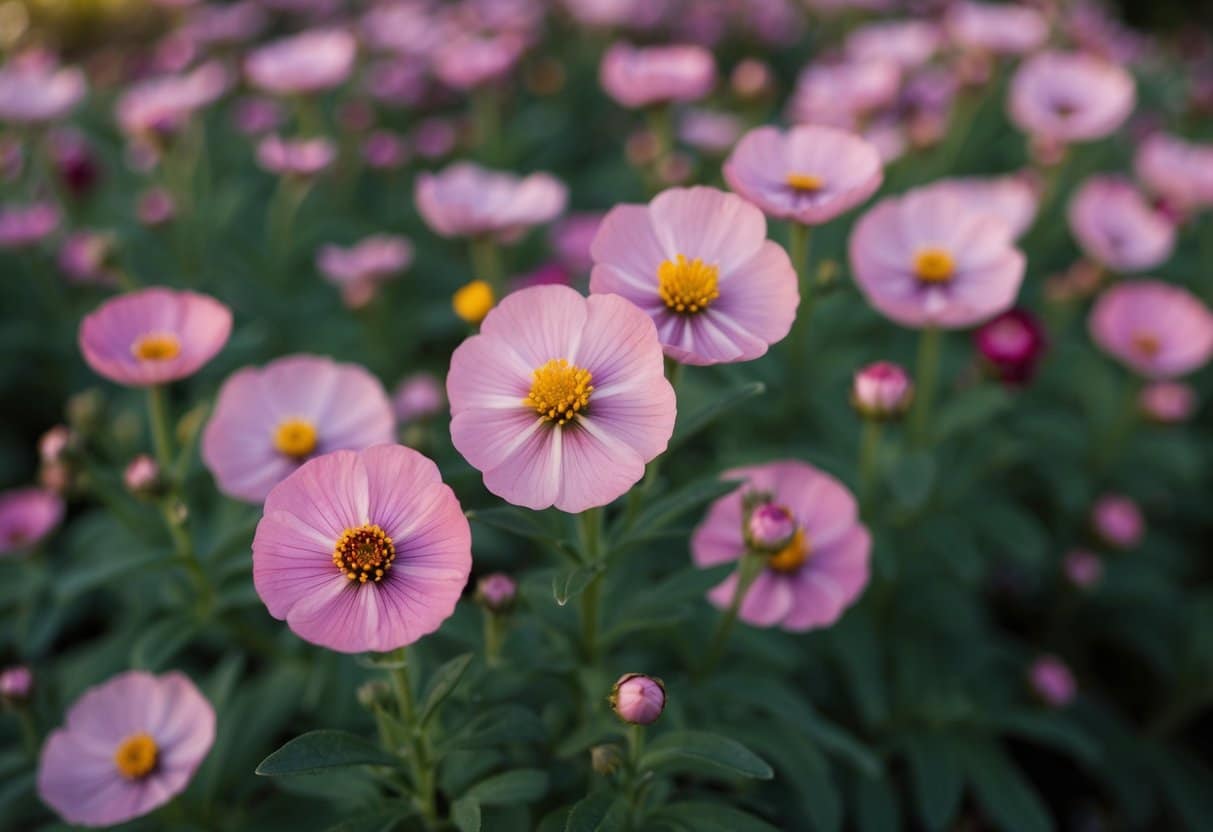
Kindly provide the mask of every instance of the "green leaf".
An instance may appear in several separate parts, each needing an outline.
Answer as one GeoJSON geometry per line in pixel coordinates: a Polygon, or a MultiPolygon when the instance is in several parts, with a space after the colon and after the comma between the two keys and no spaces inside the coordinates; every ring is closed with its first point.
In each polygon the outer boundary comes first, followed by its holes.
{"type": "Polygon", "coordinates": [[[962,746],[962,753],[969,781],[972,786],[976,800],[996,827],[1004,832],[1052,832],[1054,825],[1046,808],[1033,788],[999,747],[990,742],[976,742],[962,746]]]}
{"type": "Polygon", "coordinates": [[[750,814],[722,803],[716,803],[704,801],[687,801],[668,805],[660,810],[654,818],[658,821],[674,821],[679,827],[700,832],[779,832],[778,828],[750,814]]]}
{"type": "Polygon", "coordinates": [[[500,706],[483,711],[459,729],[456,733],[445,740],[440,747],[444,753],[458,749],[482,748],[507,743],[541,741],[547,739],[547,731],[543,722],[530,710],[522,706],[510,704],[500,706]]]}
{"type": "Polygon", "coordinates": [[[426,724],[435,714],[442,703],[453,691],[458,684],[474,657],[474,653],[466,653],[452,659],[445,663],[435,671],[428,685],[424,698],[424,702],[421,713],[421,724],[426,724]]]}
{"type": "Polygon", "coordinates": [[[835,655],[841,666],[851,694],[859,708],[865,725],[871,727],[883,723],[889,712],[888,696],[880,641],[877,637],[870,620],[861,616],[850,615],[834,626],[831,632],[835,655]]]}
{"type": "Polygon", "coordinates": [[[294,738],[269,755],[257,766],[255,773],[262,776],[277,776],[310,773],[328,769],[362,765],[397,766],[401,762],[399,758],[383,750],[377,745],[359,736],[347,732],[335,730],[316,730],[294,738]]]}
{"type": "Polygon", "coordinates": [[[699,480],[676,490],[667,496],[655,501],[638,515],[631,528],[636,537],[642,537],[664,528],[686,513],[735,490],[739,485],[739,481],[723,480],[716,476],[699,480]]]}
{"type": "Polygon", "coordinates": [[[936,476],[936,464],[932,455],[925,451],[912,451],[903,455],[888,469],[886,479],[889,492],[900,507],[908,511],[916,511],[926,503],[932,492],[936,476]]]}
{"type": "Polygon", "coordinates": [[[198,632],[198,624],[194,621],[171,617],[147,626],[131,646],[130,660],[133,667],[150,670],[159,670],[167,664],[169,660],[184,648],[198,632]]]}
{"type": "Polygon", "coordinates": [[[96,558],[83,564],[75,564],[73,568],[62,573],[56,581],[54,591],[59,602],[67,601],[85,592],[107,583],[124,575],[141,570],[164,568],[171,562],[168,552],[157,552],[138,551],[122,556],[96,558]]]}
{"type": "Polygon", "coordinates": [[[932,831],[949,827],[959,808],[963,794],[964,781],[957,741],[949,737],[932,734],[908,736],[903,741],[905,755],[910,767],[912,785],[920,816],[925,826],[932,831]]]}
{"type": "Polygon", "coordinates": [[[1011,406],[1012,397],[1002,386],[995,384],[985,384],[964,391],[949,397],[946,403],[941,406],[934,428],[936,440],[942,442],[950,437],[985,425],[1011,406]]]}
{"type": "Polygon", "coordinates": [[[587,796],[576,804],[570,812],[564,828],[564,832],[615,832],[624,828],[623,822],[626,814],[626,805],[610,791],[602,791],[587,796]]]}
{"type": "Polygon", "coordinates": [[[1098,764],[1101,755],[1099,745],[1081,729],[1071,723],[1061,714],[1019,710],[1006,713],[995,713],[989,717],[988,724],[998,732],[1008,734],[1057,749],[1089,764],[1098,764]]]}
{"type": "Polygon", "coordinates": [[[539,521],[534,513],[513,507],[500,506],[484,509],[479,509],[467,512],[468,521],[482,524],[514,535],[559,548],[566,542],[561,540],[539,521]]]}
{"type": "Polygon", "coordinates": [[[529,803],[539,800],[547,791],[549,782],[548,773],[538,769],[517,769],[492,776],[481,781],[468,790],[464,797],[475,800],[485,806],[500,806],[515,803],[529,803]]]}
{"type": "Polygon", "coordinates": [[[747,382],[726,392],[718,398],[694,411],[687,413],[679,412],[674,432],[667,450],[675,449],[701,430],[730,411],[741,406],[750,400],[765,393],[767,387],[761,382],[747,382]]]}
{"type": "Polygon", "coordinates": [[[856,825],[861,832],[897,832],[902,826],[896,788],[885,778],[871,778],[858,775],[853,777],[853,808],[856,825]]]}
{"type": "Polygon", "coordinates": [[[1036,516],[1008,502],[998,502],[985,505],[975,519],[981,534],[990,545],[997,548],[1008,556],[1028,565],[1038,565],[1044,563],[1051,548],[1048,533],[1036,516]]]}
{"type": "Polygon", "coordinates": [[[581,594],[595,577],[599,574],[599,569],[591,567],[578,567],[565,572],[560,572],[553,576],[553,593],[556,603],[560,606],[565,606],[569,600],[581,594]]]}
{"type": "Polygon", "coordinates": [[[731,739],[710,733],[695,731],[675,731],[664,734],[655,741],[641,759],[639,765],[641,770],[666,769],[684,771],[706,767],[730,775],[759,779],[770,779],[774,776],[770,765],[741,744],[731,739]]]}
{"type": "Polygon", "coordinates": [[[480,832],[482,819],[480,803],[475,799],[466,795],[453,802],[451,806],[451,820],[460,832],[480,832]]]}
{"type": "Polygon", "coordinates": [[[326,829],[325,832],[390,832],[398,827],[400,822],[416,813],[416,808],[406,804],[398,804],[391,806],[382,807],[346,819],[326,829]]]}

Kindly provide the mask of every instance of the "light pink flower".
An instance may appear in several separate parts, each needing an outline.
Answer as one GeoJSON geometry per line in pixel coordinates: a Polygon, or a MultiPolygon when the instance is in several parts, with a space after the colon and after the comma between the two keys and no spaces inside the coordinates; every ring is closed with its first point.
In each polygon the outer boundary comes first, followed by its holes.
{"type": "Polygon", "coordinates": [[[360,38],[372,49],[413,57],[428,57],[443,44],[459,34],[461,30],[456,20],[427,0],[407,0],[407,2],[378,3],[370,8],[360,19],[360,38]]]}
{"type": "Polygon", "coordinates": [[[1129,180],[1119,176],[1091,176],[1078,189],[1070,200],[1067,215],[1071,230],[1086,255],[1108,269],[1123,273],[1145,271],[1163,264],[1169,259],[1175,246],[1176,228],[1167,217],[1153,208],[1129,180]]]}
{"type": "Polygon", "coordinates": [[[112,262],[115,245],[115,238],[109,233],[86,230],[81,230],[70,233],[60,247],[57,261],[60,269],[70,282],[86,284],[114,285],[117,279],[112,267],[112,262]]]}
{"type": "Polygon", "coordinates": [[[286,621],[291,630],[306,641],[340,652],[389,651],[405,646],[438,629],[454,610],[472,567],[470,527],[452,490],[442,482],[437,466],[422,454],[398,445],[380,445],[361,451],[338,451],[310,460],[270,491],[253,543],[253,585],[273,617],[286,621]]]}
{"type": "Polygon", "coordinates": [[[664,683],[659,679],[636,673],[630,673],[623,676],[614,684],[610,699],[614,712],[625,722],[637,725],[647,725],[656,721],[664,710],[666,699],[664,683]]]}
{"type": "Polygon", "coordinates": [[[852,384],[851,401],[858,412],[865,417],[875,419],[887,419],[904,413],[910,406],[914,391],[913,384],[907,372],[899,365],[885,361],[878,361],[863,367],[855,373],[852,384]]]}
{"type": "Polygon", "coordinates": [[[226,91],[231,81],[230,74],[223,64],[216,60],[203,64],[183,75],[168,75],[146,79],[131,85],[122,95],[116,107],[117,122],[123,131],[131,135],[146,133],[170,133],[178,131],[192,115],[220,98],[226,91]]]}
{"type": "Polygon", "coordinates": [[[275,99],[267,97],[247,96],[235,102],[232,112],[232,118],[237,130],[247,135],[254,136],[270,132],[281,126],[286,117],[281,104],[275,99]]]}
{"type": "Polygon", "coordinates": [[[0,121],[18,124],[40,124],[55,121],[67,115],[85,95],[87,87],[84,74],[80,69],[38,65],[28,65],[13,61],[0,69],[0,121]]]}
{"type": "Polygon", "coordinates": [[[935,24],[922,20],[907,19],[866,24],[854,30],[845,40],[845,51],[849,59],[860,62],[891,60],[900,66],[908,69],[923,65],[934,56],[941,44],[941,32],[935,24]]]}
{"type": "Polygon", "coordinates": [[[936,189],[950,191],[966,203],[966,211],[997,216],[1006,222],[1015,238],[1022,237],[1031,227],[1035,219],[1039,205],[1039,190],[1026,174],[1010,174],[993,177],[970,177],[940,180],[918,190],[936,189]]]}
{"type": "Polygon", "coordinates": [[[176,203],[170,192],[164,187],[152,187],[139,195],[136,207],[136,214],[141,223],[150,227],[157,227],[170,221],[176,216],[176,203]]]}
{"type": "Polygon", "coordinates": [[[393,441],[395,428],[391,405],[380,382],[359,365],[338,363],[321,356],[297,355],[276,359],[263,367],[246,367],[229,377],[220,390],[215,408],[202,436],[202,458],[224,494],[252,503],[263,501],[273,487],[309,459],[340,449],[358,450],[393,441]]]}
{"type": "Polygon", "coordinates": [[[1133,110],[1136,95],[1133,77],[1120,66],[1088,54],[1046,51],[1028,58],[1017,69],[1010,83],[1008,106],[1010,118],[1024,132],[1037,137],[1063,143],[1097,140],[1108,136],[1121,126],[1133,110]]]}
{"type": "Polygon", "coordinates": [[[784,249],[766,238],[766,223],[761,211],[736,195],[705,187],[666,190],[646,205],[617,205],[603,220],[591,249],[595,262],[590,283],[592,294],[616,293],[630,300],[654,319],[666,355],[686,364],[709,364],[751,361],[789,333],[799,302],[796,274],[784,249]]]}
{"type": "Polygon", "coordinates": [[[999,54],[1021,54],[1033,51],[1042,45],[1048,37],[1048,23],[1038,9],[1015,3],[981,3],[962,0],[950,5],[944,19],[945,28],[954,43],[967,50],[999,54]]]}
{"type": "Polygon", "coordinates": [[[517,589],[517,582],[507,574],[500,572],[495,572],[481,577],[477,583],[475,596],[478,601],[491,611],[500,612],[507,610],[513,603],[516,597],[517,589]]]}
{"type": "Polygon", "coordinates": [[[800,73],[789,106],[789,116],[795,123],[829,125],[853,130],[874,111],[890,105],[895,101],[901,82],[901,69],[895,62],[888,60],[869,60],[811,64],[800,73]]]}
{"type": "Polygon", "coordinates": [[[1194,413],[1198,405],[1196,392],[1192,386],[1181,382],[1167,381],[1159,381],[1148,384],[1142,389],[1139,399],[1139,406],[1143,414],[1149,419],[1161,424],[1177,424],[1189,420],[1194,413]]]}
{"type": "Polygon", "coordinates": [[[335,161],[337,154],[336,145],[328,138],[320,137],[297,139],[284,139],[277,135],[269,135],[260,142],[257,149],[257,160],[261,167],[272,173],[306,178],[314,176],[330,166],[335,161]]]}
{"type": "Polygon", "coordinates": [[[381,170],[392,170],[400,168],[409,160],[409,150],[406,140],[401,134],[388,130],[375,130],[370,132],[363,142],[361,147],[362,157],[370,168],[381,170]]]}
{"type": "Polygon", "coordinates": [[[32,691],[34,680],[32,672],[28,666],[18,665],[3,668],[0,672],[0,699],[8,702],[21,701],[28,699],[32,691]]]}
{"type": "Polygon", "coordinates": [[[591,245],[605,214],[596,212],[581,212],[570,214],[555,224],[550,231],[548,237],[557,258],[568,271],[580,274],[588,272],[593,264],[591,245]]]}
{"type": "Polygon", "coordinates": [[[768,126],[748,131],[723,165],[723,175],[730,188],[760,208],[771,218],[790,219],[805,225],[817,225],[828,221],[866,201],[880,186],[883,179],[883,165],[878,150],[867,141],[844,130],[826,126],[798,126],[785,131],[768,126]]]}
{"type": "Polygon", "coordinates": [[[148,494],[155,490],[161,481],[161,473],[157,462],[147,454],[139,454],[128,463],[123,472],[123,483],[130,492],[137,494],[148,494]]]}
{"type": "Polygon", "coordinates": [[[549,222],[564,212],[568,197],[567,187],[548,173],[535,173],[521,178],[510,173],[491,171],[469,162],[459,162],[449,166],[439,173],[422,173],[418,175],[414,193],[415,203],[422,218],[433,231],[444,237],[490,234],[514,238],[530,227],[549,222]]]}
{"type": "Polygon", "coordinates": [[[466,91],[500,79],[509,73],[521,58],[526,48],[526,40],[514,33],[507,32],[484,36],[472,34],[464,34],[438,47],[433,56],[433,72],[440,81],[453,89],[466,91]]]}
{"type": "Polygon", "coordinates": [[[216,715],[210,703],[187,677],[177,671],[158,676],[142,671],[129,671],[85,692],[69,709],[65,725],[52,733],[42,747],[37,782],[39,796],[68,823],[89,826],[111,826],[144,815],[163,805],[185,789],[212,746],[215,736],[216,715]]]}
{"type": "Polygon", "coordinates": [[[338,29],[316,29],[276,40],[249,53],[244,62],[245,74],[254,86],[271,94],[288,95],[317,92],[338,86],[346,80],[352,71],[357,47],[355,39],[349,32],[338,29]]]}
{"type": "Polygon", "coordinates": [[[463,342],[453,353],[446,389],[452,412],[451,433],[453,444],[469,463],[483,472],[487,489],[510,503],[538,510],[554,505],[562,511],[577,512],[612,502],[643,477],[645,465],[664,450],[672,433],[676,409],[673,389],[664,377],[661,348],[651,319],[617,295],[582,296],[566,286],[538,286],[511,293],[487,314],[479,333],[463,342]]]}
{"type": "Polygon", "coordinates": [[[445,393],[441,381],[432,374],[425,372],[418,372],[403,379],[396,387],[392,397],[393,405],[397,419],[404,424],[436,416],[444,410],[446,403],[445,393]]]}
{"type": "Polygon", "coordinates": [[[231,311],[223,304],[208,296],[192,292],[153,287],[110,299],[82,320],[78,334],[78,343],[86,361],[95,372],[117,383],[129,386],[150,386],[184,378],[196,372],[222,349],[230,334],[232,323],[231,311]]]}
{"type": "Polygon", "coordinates": [[[1134,280],[1119,283],[1106,290],[1095,303],[1089,318],[1089,327],[1092,338],[1101,348],[1136,372],[1151,379],[1167,379],[1184,375],[1202,367],[1213,354],[1213,315],[1203,302],[1185,289],[1156,280],[1134,280]]]}
{"type": "Polygon", "coordinates": [[[679,138],[686,145],[707,154],[725,154],[732,148],[741,134],[744,126],[741,118],[731,113],[700,108],[690,108],[683,113],[679,122],[678,132],[679,138]]]}
{"type": "MultiPolygon", "coordinates": [[[[870,534],[858,520],[856,500],[838,480],[805,462],[790,460],[726,471],[721,479],[746,481],[740,488],[712,504],[706,517],[692,535],[691,548],[696,565],[705,568],[738,560],[746,553],[747,507],[764,502],[785,507],[796,520],[797,530],[785,548],[767,554],[768,562],[746,593],[739,612],[741,620],[758,627],[778,626],[793,632],[829,626],[860,596],[869,579],[870,534]]],[[[707,597],[719,610],[728,608],[735,593],[738,577],[735,573],[711,591],[707,597]]]]}
{"type": "Polygon", "coordinates": [[[1213,206],[1213,144],[1198,144],[1161,132],[1154,132],[1140,145],[1134,160],[1134,169],[1137,176],[1151,192],[1160,196],[1181,212],[1213,206]]]}
{"type": "Polygon", "coordinates": [[[18,249],[33,246],[50,236],[60,225],[60,213],[52,202],[35,202],[27,205],[15,205],[11,204],[0,207],[0,249],[18,249]]]}
{"type": "Polygon", "coordinates": [[[206,4],[192,10],[180,30],[183,35],[198,45],[234,45],[248,42],[258,36],[267,26],[269,17],[264,7],[255,0],[241,0],[237,2],[221,4],[206,4]]]}
{"type": "Polygon", "coordinates": [[[1045,704],[1053,708],[1061,708],[1071,703],[1077,694],[1077,685],[1072,673],[1066,664],[1056,656],[1044,655],[1033,662],[1029,671],[1029,681],[1033,691],[1045,704]]]}
{"type": "Polygon", "coordinates": [[[64,511],[64,502],[57,494],[41,488],[31,487],[0,492],[0,555],[21,551],[34,547],[49,535],[61,522],[64,511]]]}
{"type": "Polygon", "coordinates": [[[397,235],[380,234],[367,237],[347,249],[333,244],[322,246],[317,255],[317,268],[326,279],[340,289],[346,305],[355,308],[361,307],[372,299],[378,284],[397,276],[408,268],[413,258],[413,246],[407,238],[397,235]]]}
{"type": "Polygon", "coordinates": [[[716,75],[715,59],[707,49],[696,45],[671,45],[639,47],[619,41],[609,48],[604,55],[600,67],[599,80],[608,95],[621,105],[628,108],[636,108],[675,101],[696,101],[708,95],[715,83],[716,75]]]}
{"type": "Polygon", "coordinates": [[[997,216],[973,212],[964,197],[949,189],[930,187],[882,200],[862,216],[852,232],[849,245],[850,260],[855,279],[868,300],[876,309],[897,323],[910,327],[962,328],[978,324],[1012,306],[1024,276],[1026,257],[1014,246],[1010,226],[997,216]]]}
{"type": "Polygon", "coordinates": [[[1075,549],[1066,554],[1063,560],[1063,569],[1068,580],[1076,587],[1080,589],[1088,589],[1093,587],[1103,578],[1103,563],[1097,555],[1087,550],[1075,549]]]}
{"type": "Polygon", "coordinates": [[[1100,497],[1092,508],[1091,521],[1096,534],[1106,544],[1123,549],[1133,548],[1142,542],[1145,532],[1145,520],[1140,508],[1131,498],[1118,494],[1107,494],[1100,497]]]}

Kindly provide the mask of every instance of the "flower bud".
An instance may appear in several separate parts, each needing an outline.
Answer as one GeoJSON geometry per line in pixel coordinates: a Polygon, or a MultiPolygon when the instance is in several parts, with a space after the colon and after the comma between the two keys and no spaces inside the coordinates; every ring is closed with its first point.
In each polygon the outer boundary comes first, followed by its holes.
{"type": "Polygon", "coordinates": [[[852,389],[852,405],[865,418],[880,420],[898,418],[908,409],[913,397],[913,385],[904,369],[890,362],[880,361],[863,367],[855,374],[852,389]]]}
{"type": "Polygon", "coordinates": [[[40,437],[38,447],[40,458],[45,463],[54,463],[59,462],[64,454],[69,448],[72,438],[71,430],[65,425],[55,425],[40,437]]]}
{"type": "Polygon", "coordinates": [[[475,595],[476,601],[491,612],[498,613],[506,612],[513,604],[516,598],[517,585],[513,578],[501,572],[496,572],[481,577],[477,584],[475,595]]]}
{"type": "Polygon", "coordinates": [[[742,100],[752,100],[765,96],[774,90],[774,75],[769,65],[761,60],[754,58],[747,58],[738,62],[730,76],[730,85],[734,93],[742,100]]]}
{"type": "Polygon", "coordinates": [[[33,675],[30,669],[25,666],[19,665],[6,668],[0,672],[0,699],[13,703],[25,701],[29,698],[33,688],[33,675]]]}
{"type": "Polygon", "coordinates": [[[176,215],[176,203],[172,195],[167,189],[159,187],[153,187],[141,194],[138,200],[136,212],[140,223],[149,227],[155,227],[163,225],[173,220],[176,215]]]}
{"type": "Polygon", "coordinates": [[[126,488],[132,493],[138,496],[151,496],[157,493],[162,485],[158,465],[148,454],[140,454],[132,459],[124,470],[123,478],[126,488]]]}
{"type": "Polygon", "coordinates": [[[666,700],[665,684],[659,679],[641,674],[631,673],[623,676],[615,683],[610,698],[613,710],[624,721],[631,724],[647,725],[656,721],[664,709],[666,700]]]}
{"type": "Polygon", "coordinates": [[[478,325],[487,315],[494,305],[495,300],[493,290],[490,284],[486,281],[477,279],[466,284],[455,292],[452,298],[452,306],[457,316],[469,324],[478,325]]]}
{"type": "Polygon", "coordinates": [[[94,388],[73,395],[68,399],[66,408],[68,423],[75,432],[82,434],[90,433],[100,419],[104,406],[103,398],[100,391],[94,388]]]}
{"type": "Polygon", "coordinates": [[[791,540],[797,530],[797,523],[789,510],[784,506],[768,502],[758,506],[750,513],[746,531],[749,543],[753,548],[763,551],[777,551],[783,549],[791,540]]]}
{"type": "Polygon", "coordinates": [[[393,396],[393,405],[397,418],[402,424],[406,424],[441,414],[445,404],[445,395],[441,381],[431,373],[419,372],[402,380],[395,390],[393,396]]]}
{"type": "Polygon", "coordinates": [[[1097,555],[1087,550],[1074,550],[1065,555],[1063,562],[1063,569],[1066,576],[1073,586],[1079,589],[1089,589],[1101,580],[1103,573],[1103,563],[1097,555]]]}
{"type": "Polygon", "coordinates": [[[597,773],[605,776],[612,774],[620,768],[623,762],[623,756],[619,747],[613,744],[594,745],[590,750],[592,768],[597,773]]]}
{"type": "Polygon", "coordinates": [[[1141,542],[1145,532],[1145,522],[1139,507],[1133,500],[1123,495],[1109,494],[1098,499],[1092,510],[1092,524],[1095,532],[1099,539],[1108,545],[1122,549],[1133,548],[1141,542]]]}
{"type": "Polygon", "coordinates": [[[1043,703],[1053,708],[1061,708],[1073,701],[1077,691],[1077,685],[1072,673],[1066,664],[1057,657],[1050,655],[1044,655],[1037,659],[1029,669],[1028,680],[1033,691],[1043,703]]]}
{"type": "Polygon", "coordinates": [[[1043,328],[1032,314],[1022,309],[1012,309],[990,320],[975,331],[974,342],[980,354],[984,368],[995,378],[1012,385],[1024,384],[1031,380],[1038,362],[1047,347],[1043,328]]]}
{"type": "Polygon", "coordinates": [[[1146,418],[1159,424],[1177,424],[1189,420],[1197,407],[1196,393],[1191,386],[1181,382],[1167,381],[1160,381],[1149,384],[1142,389],[1139,400],[1139,407],[1146,418]]]}
{"type": "Polygon", "coordinates": [[[393,701],[393,693],[387,682],[381,679],[373,679],[360,686],[357,690],[357,699],[360,705],[368,709],[372,709],[378,706],[385,706],[393,701]]]}

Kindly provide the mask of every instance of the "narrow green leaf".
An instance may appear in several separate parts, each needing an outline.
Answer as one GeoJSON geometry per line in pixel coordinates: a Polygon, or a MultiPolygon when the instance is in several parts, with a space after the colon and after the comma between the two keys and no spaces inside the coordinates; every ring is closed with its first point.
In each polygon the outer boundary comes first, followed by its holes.
{"type": "Polygon", "coordinates": [[[1011,406],[1012,398],[1002,386],[993,383],[978,386],[951,396],[940,408],[939,414],[934,426],[934,431],[937,441],[943,441],[950,437],[981,427],[991,421],[1011,406]]]}
{"type": "Polygon", "coordinates": [[[640,770],[685,770],[706,767],[730,775],[760,779],[770,779],[774,776],[770,765],[743,745],[729,738],[705,732],[691,731],[676,731],[667,733],[658,738],[640,760],[640,770]]]}
{"type": "Polygon", "coordinates": [[[464,797],[473,799],[485,806],[498,806],[516,803],[529,803],[539,800],[547,792],[549,780],[547,772],[537,769],[517,769],[492,776],[481,781],[468,790],[464,797]]]}
{"type": "Polygon", "coordinates": [[[597,568],[585,567],[579,567],[568,571],[557,573],[553,578],[553,593],[556,603],[561,606],[566,605],[570,599],[574,598],[581,594],[598,573],[597,568]]]}
{"type": "Polygon", "coordinates": [[[480,832],[482,820],[480,803],[474,798],[466,795],[453,802],[451,809],[451,819],[459,832],[480,832]]]}
{"type": "Polygon", "coordinates": [[[157,552],[137,551],[124,556],[96,558],[82,565],[76,565],[71,569],[64,572],[55,582],[54,591],[58,600],[67,601],[85,592],[105,584],[124,575],[141,570],[162,568],[171,563],[168,552],[157,552]]]}
{"type": "Polygon", "coordinates": [[[559,548],[563,541],[537,519],[533,512],[511,507],[500,506],[484,509],[479,509],[467,512],[469,521],[501,530],[513,535],[559,548]]]}
{"type": "Polygon", "coordinates": [[[130,661],[133,667],[150,670],[158,670],[167,665],[170,659],[187,646],[198,631],[198,625],[194,622],[173,617],[164,619],[148,626],[136,639],[131,647],[130,661]]]}
{"type": "Polygon", "coordinates": [[[389,832],[398,828],[399,822],[416,813],[416,809],[406,804],[396,804],[375,809],[346,819],[328,828],[325,832],[389,832]]]}
{"type": "Polygon", "coordinates": [[[1054,748],[1089,764],[1096,764],[1100,758],[1100,747],[1090,736],[1067,720],[1063,714],[1018,710],[1005,713],[995,713],[990,716],[988,724],[997,731],[1054,748]]]}
{"type": "Polygon", "coordinates": [[[765,393],[767,387],[761,382],[747,382],[726,392],[718,398],[694,411],[687,413],[679,412],[674,432],[667,449],[672,450],[682,444],[701,430],[728,412],[765,393]]]}
{"type": "Polygon", "coordinates": [[[435,671],[430,681],[424,696],[421,717],[422,725],[426,724],[434,715],[442,703],[453,691],[458,684],[474,657],[474,653],[466,653],[452,659],[445,663],[435,671]]]}
{"type": "Polygon", "coordinates": [[[690,801],[670,804],[659,811],[655,817],[659,820],[670,820],[689,829],[705,832],[779,832],[778,828],[748,813],[724,804],[704,801],[690,801]]]}
{"type": "Polygon", "coordinates": [[[945,736],[929,734],[906,737],[903,742],[904,753],[910,767],[913,790],[923,824],[930,830],[937,830],[949,827],[959,808],[963,794],[964,781],[957,741],[945,736]]]}
{"type": "Polygon", "coordinates": [[[992,742],[968,743],[962,749],[967,775],[977,801],[996,827],[1004,832],[1051,832],[1055,827],[1047,809],[1034,789],[1000,748],[992,742]]]}
{"type": "Polygon", "coordinates": [[[721,479],[717,477],[710,477],[693,482],[654,502],[638,515],[632,527],[637,535],[648,535],[665,527],[685,514],[736,489],[740,485],[737,481],[721,479]]]}
{"type": "Polygon", "coordinates": [[[510,704],[485,710],[472,719],[442,743],[441,748],[444,753],[458,749],[474,749],[514,742],[544,741],[547,736],[546,726],[535,713],[521,706],[510,704]]]}
{"type": "Polygon", "coordinates": [[[926,451],[912,451],[901,456],[887,471],[886,480],[889,491],[898,505],[908,511],[915,511],[925,505],[932,492],[936,477],[936,464],[934,458],[926,451]]]}
{"type": "Polygon", "coordinates": [[[576,804],[570,812],[564,828],[564,832],[616,832],[623,829],[624,803],[610,791],[601,791],[587,796],[576,804]]]}
{"type": "Polygon", "coordinates": [[[400,763],[399,758],[383,750],[377,745],[359,736],[338,730],[316,730],[294,738],[269,755],[257,767],[254,773],[264,776],[277,776],[310,773],[328,769],[363,765],[396,766],[400,763]]]}
{"type": "Polygon", "coordinates": [[[896,788],[885,778],[871,778],[856,774],[852,778],[853,810],[856,824],[860,832],[896,832],[902,828],[896,788]]]}

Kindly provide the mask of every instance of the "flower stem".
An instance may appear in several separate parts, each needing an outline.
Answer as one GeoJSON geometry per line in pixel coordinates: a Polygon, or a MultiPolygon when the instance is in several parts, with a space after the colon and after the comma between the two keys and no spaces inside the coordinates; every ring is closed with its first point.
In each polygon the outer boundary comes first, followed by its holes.
{"type": "Polygon", "coordinates": [[[504,272],[500,248],[496,240],[489,234],[472,237],[469,242],[471,260],[474,279],[485,280],[492,288],[494,301],[499,301],[502,296],[504,277],[504,272]]]}
{"type": "Polygon", "coordinates": [[[603,573],[600,569],[602,556],[601,551],[602,508],[593,508],[579,514],[581,543],[584,561],[592,568],[599,569],[583,591],[580,610],[583,648],[587,662],[592,665],[597,661],[597,638],[599,619],[599,610],[603,573]]]}
{"type": "Polygon", "coordinates": [[[172,456],[170,435],[164,387],[158,385],[154,385],[148,388],[148,398],[149,422],[155,456],[159,468],[163,476],[168,476],[172,470],[172,456]]]}
{"type": "Polygon", "coordinates": [[[401,722],[408,728],[409,761],[417,803],[427,829],[435,828],[437,821],[435,786],[428,733],[421,724],[414,699],[408,669],[408,654],[406,648],[400,648],[392,654],[397,666],[390,671],[390,680],[397,702],[401,722]]]}
{"type": "Polygon", "coordinates": [[[500,656],[504,635],[504,622],[499,614],[486,609],[483,614],[483,630],[485,657],[486,666],[497,667],[501,662],[500,656]]]}
{"type": "Polygon", "coordinates": [[[929,432],[929,417],[940,361],[942,334],[941,330],[935,327],[927,327],[920,334],[915,383],[915,398],[911,415],[911,433],[915,445],[921,447],[928,444],[929,432]]]}
{"type": "Polygon", "coordinates": [[[883,425],[878,419],[864,419],[861,436],[858,465],[858,487],[861,516],[867,518],[874,484],[883,425]]]}
{"type": "Polygon", "coordinates": [[[704,666],[700,675],[705,677],[714,669],[722,654],[745,597],[750,588],[765,566],[766,557],[756,552],[747,552],[740,560],[737,572],[738,579],[728,608],[719,622],[711,643],[704,666]]]}
{"type": "Polygon", "coordinates": [[[800,306],[792,329],[789,345],[792,354],[790,365],[793,375],[791,388],[795,391],[805,386],[799,381],[803,374],[807,340],[814,299],[811,263],[811,227],[797,222],[790,222],[788,226],[788,254],[798,276],[800,299],[800,306]]]}

